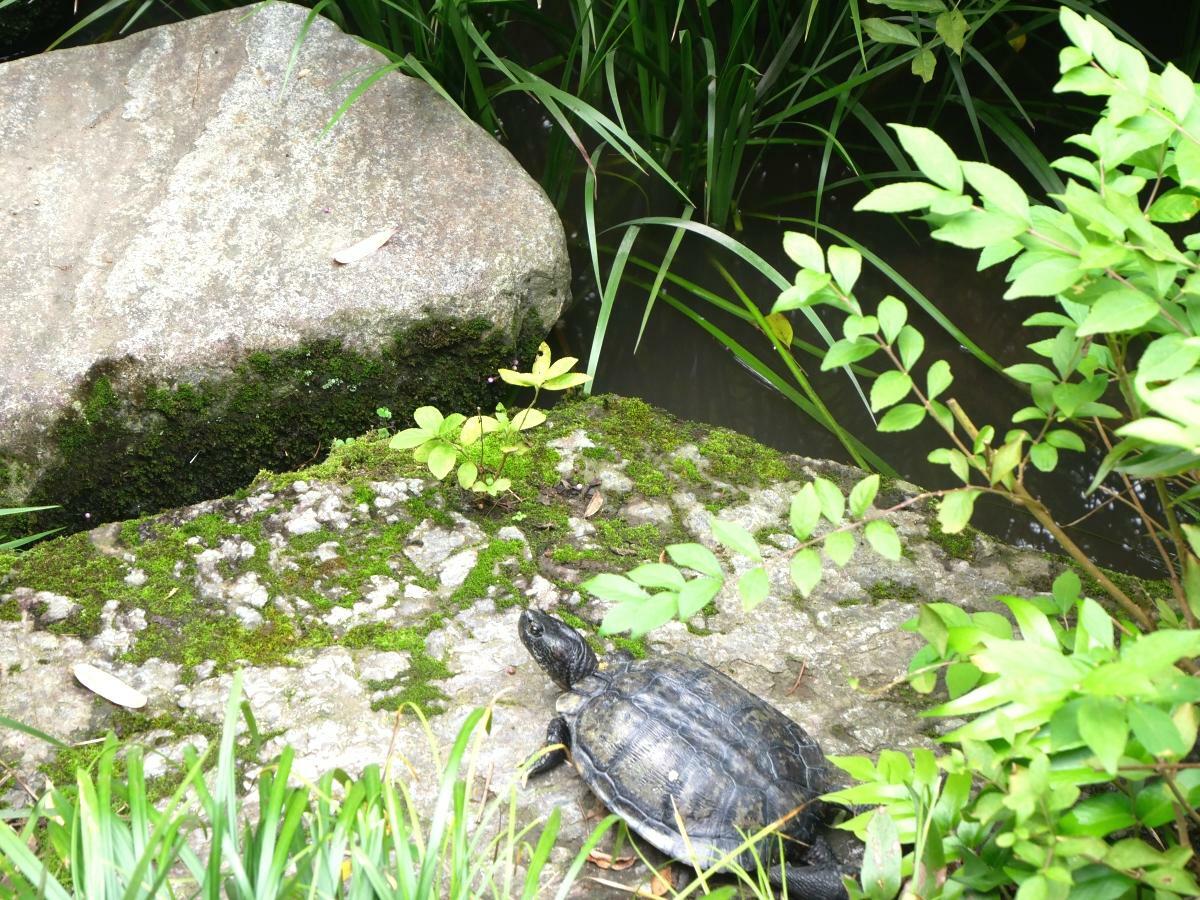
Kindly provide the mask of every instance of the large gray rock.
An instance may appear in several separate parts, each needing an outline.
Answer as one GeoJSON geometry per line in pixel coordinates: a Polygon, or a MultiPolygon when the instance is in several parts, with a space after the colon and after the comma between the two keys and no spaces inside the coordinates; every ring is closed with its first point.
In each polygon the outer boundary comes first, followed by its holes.
{"type": "Polygon", "coordinates": [[[264,465],[312,457],[320,442],[361,431],[374,407],[458,392],[458,403],[478,396],[490,367],[546,332],[567,296],[569,271],[561,223],[544,193],[496,141],[418,80],[391,73],[378,80],[325,135],[322,131],[356,82],[386,59],[317,17],[288,74],[289,59],[308,9],[275,2],[252,13],[237,9],[143,32],[113,43],[59,51],[0,65],[0,215],[0,502],[42,497],[67,503],[75,515],[114,516],[221,494],[264,465]],[[398,229],[385,247],[357,263],[339,267],[331,254],[386,228],[398,229]],[[455,347],[463,385],[447,385],[451,373],[426,372],[426,356],[455,347]],[[196,440],[198,434],[258,417],[260,435],[196,440]],[[90,465],[100,456],[124,489],[108,490],[90,465]],[[158,474],[133,473],[129,459],[152,458],[158,474]],[[297,419],[316,406],[326,407],[310,429],[297,419]],[[164,480],[177,483],[173,492],[154,492],[164,480]]]}
{"type": "MultiPolygon", "coordinates": [[[[496,703],[494,725],[475,762],[479,784],[504,800],[515,785],[523,822],[562,809],[562,831],[551,874],[558,875],[595,822],[595,802],[569,766],[523,786],[519,767],[540,744],[558,691],[516,637],[519,608],[530,605],[596,625],[608,607],[577,590],[586,576],[656,560],[667,543],[695,539],[720,552],[710,527],[710,511],[760,533],[772,596],[752,611],[742,608],[733,580],[690,629],[676,622],[655,631],[635,651],[690,653],[731,675],[805,726],[830,753],[866,753],[931,744],[943,723],[919,715],[932,701],[908,690],[903,675],[921,640],[900,628],[924,600],[942,599],[970,609],[1000,609],[993,596],[1046,591],[1063,563],[971,534],[948,539],[934,530],[932,513],[913,505],[889,517],[903,537],[907,554],[894,562],[860,551],[843,569],[826,562],[826,578],[808,599],[800,599],[789,578],[788,500],[801,483],[819,474],[848,486],[862,473],[834,463],[782,456],[734,434],[668,419],[636,401],[601,398],[553,410],[516,480],[507,508],[480,508],[454,486],[439,485],[379,436],[347,446],[316,467],[293,475],[263,476],[243,495],[54,541],[0,565],[0,714],[24,720],[67,741],[97,738],[111,722],[155,745],[177,766],[183,744],[210,739],[220,722],[235,668],[241,668],[260,731],[272,735],[261,762],[290,744],[299,776],[308,780],[335,766],[354,772],[398,753],[420,773],[411,788],[426,811],[438,784],[424,730],[412,714],[391,712],[411,700],[434,714],[430,729],[445,751],[472,708],[496,703]],[[86,661],[115,672],[150,698],[145,722],[123,720],[71,680],[70,666],[86,661]],[[599,486],[604,500],[591,516],[591,486],[599,486]]],[[[53,749],[30,735],[0,731],[0,759],[34,789],[53,749]]],[[[887,509],[915,489],[897,482],[886,486],[877,505],[887,509]]],[[[643,868],[587,872],[608,878],[644,879],[643,868]]],[[[589,881],[576,896],[603,896],[589,881]]],[[[0,801],[23,802],[17,791],[0,801]]]]}

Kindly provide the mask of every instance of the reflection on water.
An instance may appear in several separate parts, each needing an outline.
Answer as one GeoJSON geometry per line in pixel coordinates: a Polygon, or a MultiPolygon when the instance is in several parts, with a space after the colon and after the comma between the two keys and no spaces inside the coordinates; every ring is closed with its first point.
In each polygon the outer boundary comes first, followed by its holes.
{"type": "MultiPolygon", "coordinates": [[[[733,428],[780,450],[848,461],[838,441],[745,367],[692,322],[660,302],[650,319],[638,353],[633,347],[643,313],[646,290],[626,286],[614,306],[594,390],[637,396],[682,417],[733,428]]],[[[976,254],[927,240],[918,244],[890,219],[880,216],[852,214],[829,222],[883,257],[1001,365],[1036,359],[1024,345],[1042,336],[1021,327],[1021,321],[1049,304],[1047,300],[1004,301],[1003,264],[985,273],[975,273],[976,254]]],[[[1162,574],[1133,512],[1100,494],[1083,495],[1104,453],[1099,444],[1084,454],[1062,452],[1058,471],[1026,477],[1029,488],[1053,509],[1060,524],[1077,522],[1069,532],[1101,565],[1151,577],[1162,574]]],[[[909,479],[930,489],[953,485],[947,469],[926,462],[927,452],[942,444],[943,433],[929,421],[913,431],[895,435],[877,435],[862,401],[846,375],[820,372],[817,359],[800,358],[808,376],[836,418],[909,479]]],[[[925,363],[944,357],[950,362],[956,380],[946,395],[956,397],[978,427],[992,422],[1002,436],[1014,411],[1030,403],[1022,389],[987,369],[904,298],[910,309],[910,319],[926,336],[925,363]]],[[[1011,544],[1053,551],[1057,545],[1030,516],[1002,501],[981,496],[973,523],[1011,544]]],[[[565,335],[572,352],[586,359],[598,309],[591,279],[583,276],[576,283],[576,303],[564,317],[565,335]]],[[[681,246],[673,271],[737,302],[710,263],[714,245],[689,236],[681,246]]],[[[766,361],[774,363],[769,342],[753,328],[677,289],[675,294],[766,361]]],[[[754,219],[738,237],[790,278],[795,269],[780,249],[784,225],[754,219]]],[[[778,292],[762,277],[722,252],[720,260],[764,311],[778,292]]],[[[855,293],[869,311],[886,293],[898,293],[888,280],[866,266],[855,293]]],[[[649,260],[660,260],[667,230],[643,233],[635,251],[649,260]]],[[[798,311],[791,315],[798,337],[818,341],[798,311]]],[[[841,316],[823,309],[821,315],[832,332],[839,336],[841,316]]],[[[575,273],[590,272],[590,265],[582,257],[575,261],[575,273]]]]}

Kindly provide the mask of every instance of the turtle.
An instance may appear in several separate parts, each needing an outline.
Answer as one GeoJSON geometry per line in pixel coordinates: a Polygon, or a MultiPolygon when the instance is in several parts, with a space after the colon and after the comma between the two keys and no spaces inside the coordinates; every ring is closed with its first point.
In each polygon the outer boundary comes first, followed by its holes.
{"type": "Polygon", "coordinates": [[[530,778],[548,772],[570,758],[586,785],[639,836],[668,856],[707,867],[715,864],[761,828],[791,814],[780,829],[786,866],[780,865],[780,840],[770,835],[736,857],[735,863],[750,872],[761,863],[773,884],[787,883],[788,897],[822,900],[845,898],[841,868],[820,831],[824,810],[818,798],[827,789],[828,765],[820,746],[799,724],[712,666],[679,653],[638,659],[621,652],[601,662],[578,631],[547,613],[528,608],[519,616],[518,635],[532,657],[563,691],[547,729],[544,753],[529,769],[530,778]],[[677,826],[676,809],[685,828],[677,826]]]}

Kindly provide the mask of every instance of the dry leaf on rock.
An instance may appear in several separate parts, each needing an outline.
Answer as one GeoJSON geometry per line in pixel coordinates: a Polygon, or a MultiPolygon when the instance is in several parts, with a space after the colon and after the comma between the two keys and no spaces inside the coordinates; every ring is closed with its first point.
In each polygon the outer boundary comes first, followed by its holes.
{"type": "Polygon", "coordinates": [[[584,513],[584,518],[590,518],[596,514],[604,504],[605,500],[604,495],[597,490],[592,496],[588,503],[584,513]]]}
{"type": "Polygon", "coordinates": [[[630,868],[636,861],[634,856],[618,857],[614,858],[612,855],[598,850],[592,850],[588,856],[588,861],[599,868],[620,871],[630,868]]]}
{"type": "Polygon", "coordinates": [[[350,246],[334,252],[332,256],[333,260],[339,264],[346,265],[356,262],[374,253],[384,246],[396,232],[399,228],[391,227],[380,231],[350,246]]]}
{"type": "Polygon", "coordinates": [[[79,683],[92,692],[114,704],[128,708],[135,709],[144,707],[148,701],[145,695],[125,683],[113,675],[87,663],[77,663],[72,668],[72,673],[79,683]]]}

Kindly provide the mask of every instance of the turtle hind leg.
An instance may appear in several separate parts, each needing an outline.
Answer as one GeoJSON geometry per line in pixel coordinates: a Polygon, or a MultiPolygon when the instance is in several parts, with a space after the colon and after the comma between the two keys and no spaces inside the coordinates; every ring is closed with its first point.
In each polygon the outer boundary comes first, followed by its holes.
{"type": "Polygon", "coordinates": [[[534,777],[545,773],[555,768],[565,761],[567,753],[564,748],[569,745],[570,735],[565,719],[557,717],[551,720],[547,728],[545,746],[560,745],[554,749],[546,751],[528,770],[527,777],[534,777]]]}
{"type": "Polygon", "coordinates": [[[773,866],[769,873],[770,881],[779,884],[786,882],[788,900],[847,900],[848,895],[843,885],[841,869],[835,865],[789,865],[785,867],[773,866]]]}
{"type": "Polygon", "coordinates": [[[817,835],[807,847],[803,855],[797,862],[784,866],[774,865],[768,872],[770,880],[776,884],[786,883],[788,900],[847,900],[848,895],[842,882],[844,871],[823,835],[817,835]]]}

